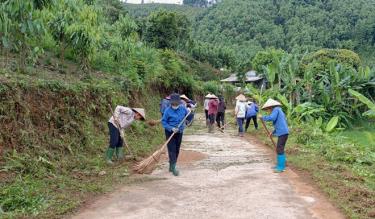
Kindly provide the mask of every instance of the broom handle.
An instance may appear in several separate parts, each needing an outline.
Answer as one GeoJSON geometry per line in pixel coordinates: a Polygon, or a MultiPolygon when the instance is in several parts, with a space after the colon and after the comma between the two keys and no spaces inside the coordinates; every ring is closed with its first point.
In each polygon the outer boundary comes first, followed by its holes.
{"type": "MultiPolygon", "coordinates": [[[[115,116],[114,113],[112,106],[110,104],[108,105],[110,109],[115,122],[120,132],[120,127],[121,127],[119,122],[115,116]]],[[[131,150],[130,149],[130,148],[123,137],[122,135],[121,137],[129,153],[132,157],[135,157],[131,150]]]]}
{"type": "Polygon", "coordinates": [[[260,119],[266,133],[268,137],[269,137],[273,144],[275,148],[277,147],[275,142],[271,135],[271,134],[268,129],[264,121],[262,120],[264,119],[260,119]]]}
{"type": "MultiPolygon", "coordinates": [[[[271,134],[268,129],[262,117],[261,120],[260,118],[263,127],[267,135],[270,139],[275,148],[277,148],[276,143],[275,143],[273,138],[272,138],[271,134]]],[[[262,84],[260,93],[260,97],[259,106],[261,106],[262,99],[262,95],[264,86],[264,84],[262,84]]]]}

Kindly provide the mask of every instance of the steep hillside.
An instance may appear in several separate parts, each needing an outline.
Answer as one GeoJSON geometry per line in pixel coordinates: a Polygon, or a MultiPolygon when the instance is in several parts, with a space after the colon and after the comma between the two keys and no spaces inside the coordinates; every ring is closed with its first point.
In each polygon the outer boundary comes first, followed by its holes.
{"type": "Polygon", "coordinates": [[[280,48],[289,51],[304,53],[306,50],[311,51],[321,48],[344,48],[353,50],[368,58],[368,52],[373,50],[375,41],[375,0],[360,0],[356,1],[346,0],[308,0],[304,1],[290,0],[283,0],[279,1],[271,0],[225,0],[205,12],[198,18],[195,31],[195,38],[204,41],[214,44],[230,46],[236,51],[237,57],[243,62],[247,62],[259,51],[265,48],[270,47],[280,48]]]}

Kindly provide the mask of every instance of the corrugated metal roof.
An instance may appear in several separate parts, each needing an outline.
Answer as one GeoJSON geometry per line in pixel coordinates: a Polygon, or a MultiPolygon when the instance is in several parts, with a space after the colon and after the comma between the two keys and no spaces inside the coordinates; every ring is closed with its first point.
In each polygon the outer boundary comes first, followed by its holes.
{"type": "MultiPolygon", "coordinates": [[[[257,76],[257,73],[255,71],[251,70],[251,71],[246,72],[246,80],[244,81],[249,82],[253,82],[258,81],[264,78],[257,76]]],[[[239,82],[239,81],[236,74],[232,74],[227,78],[220,81],[222,82],[239,82]]]]}

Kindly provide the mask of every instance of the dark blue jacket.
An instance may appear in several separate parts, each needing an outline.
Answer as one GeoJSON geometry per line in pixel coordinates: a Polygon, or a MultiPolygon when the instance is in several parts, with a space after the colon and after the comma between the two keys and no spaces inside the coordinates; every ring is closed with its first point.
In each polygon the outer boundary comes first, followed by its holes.
{"type": "MultiPolygon", "coordinates": [[[[182,105],[180,105],[176,110],[171,107],[168,107],[164,112],[161,123],[162,123],[163,128],[169,131],[172,131],[173,128],[177,128],[177,127],[185,117],[188,113],[188,112],[187,108],[182,105]]],[[[181,133],[183,133],[185,127],[183,123],[179,129],[180,134],[181,133]]]]}
{"type": "Polygon", "coordinates": [[[272,134],[278,137],[284,135],[289,134],[289,132],[286,118],[284,113],[281,108],[282,107],[275,107],[274,109],[273,107],[272,113],[268,116],[263,116],[263,120],[266,121],[272,121],[275,129],[272,134]]]}
{"type": "Polygon", "coordinates": [[[164,114],[164,112],[170,105],[170,101],[166,99],[163,99],[160,103],[160,110],[161,114],[164,114]]]}
{"type": "Polygon", "coordinates": [[[258,104],[252,103],[248,108],[246,114],[246,118],[249,118],[253,116],[256,116],[259,111],[259,109],[257,105],[258,104]]]}

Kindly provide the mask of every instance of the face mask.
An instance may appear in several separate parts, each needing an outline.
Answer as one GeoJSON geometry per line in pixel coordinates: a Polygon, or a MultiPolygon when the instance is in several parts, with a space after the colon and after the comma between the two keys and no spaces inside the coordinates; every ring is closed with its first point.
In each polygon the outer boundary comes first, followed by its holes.
{"type": "Polygon", "coordinates": [[[173,106],[172,104],[172,109],[176,110],[177,108],[178,110],[179,106],[173,106]]]}

